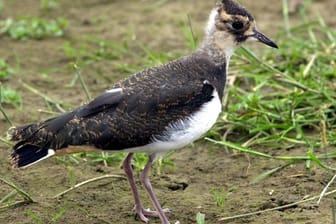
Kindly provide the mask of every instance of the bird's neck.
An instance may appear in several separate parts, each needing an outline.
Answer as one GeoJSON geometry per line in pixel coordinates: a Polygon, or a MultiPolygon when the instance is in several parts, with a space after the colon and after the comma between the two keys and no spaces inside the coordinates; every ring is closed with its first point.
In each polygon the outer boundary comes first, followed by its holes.
{"type": "Polygon", "coordinates": [[[217,64],[221,64],[226,63],[228,68],[229,61],[236,47],[236,43],[232,35],[216,29],[216,17],[218,13],[218,9],[214,9],[210,14],[208,22],[205,31],[205,36],[203,41],[198,50],[201,54],[206,55],[213,61],[217,64]]]}
{"type": "Polygon", "coordinates": [[[200,54],[205,55],[211,59],[214,63],[219,64],[226,64],[226,70],[228,70],[229,62],[232,55],[235,49],[235,45],[233,40],[231,40],[230,36],[226,36],[221,33],[207,33],[207,34],[204,39],[198,50],[197,50],[200,54]]]}

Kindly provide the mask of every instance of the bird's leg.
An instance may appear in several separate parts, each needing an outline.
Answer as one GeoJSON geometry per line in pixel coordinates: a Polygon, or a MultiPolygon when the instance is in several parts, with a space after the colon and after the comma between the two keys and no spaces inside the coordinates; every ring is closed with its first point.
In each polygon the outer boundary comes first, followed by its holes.
{"type": "Polygon", "coordinates": [[[135,209],[136,213],[143,222],[148,223],[149,219],[145,217],[143,210],[144,212],[144,210],[141,203],[138,192],[135,182],[133,174],[133,169],[131,164],[132,156],[133,158],[133,153],[129,153],[125,159],[123,163],[123,167],[129,182],[131,188],[135,203],[135,209]]]}
{"type": "MultiPolygon", "coordinates": [[[[133,169],[131,163],[131,161],[133,157],[133,153],[129,153],[125,159],[123,163],[123,167],[125,171],[127,177],[131,188],[135,203],[135,209],[136,213],[141,220],[146,223],[149,221],[147,217],[145,216],[154,216],[158,217],[159,215],[160,214],[156,211],[152,211],[148,209],[144,209],[141,203],[137,189],[134,178],[133,173],[133,169]]],[[[163,212],[169,212],[169,209],[164,209],[163,212]]]]}
{"type": "Polygon", "coordinates": [[[149,175],[152,163],[154,161],[155,155],[153,154],[151,155],[150,155],[147,163],[145,166],[144,170],[141,172],[140,176],[140,180],[148,193],[154,205],[157,212],[153,212],[149,211],[148,212],[153,214],[151,215],[157,215],[159,216],[162,223],[163,224],[169,224],[169,222],[165,214],[165,212],[169,211],[170,210],[165,210],[161,208],[161,206],[156,197],[153,191],[152,185],[151,184],[149,180],[149,175]]]}

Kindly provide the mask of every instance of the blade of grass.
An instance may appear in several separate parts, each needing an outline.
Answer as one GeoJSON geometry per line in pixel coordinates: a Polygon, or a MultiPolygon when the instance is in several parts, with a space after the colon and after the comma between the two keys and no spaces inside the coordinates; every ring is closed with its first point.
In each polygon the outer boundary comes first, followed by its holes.
{"type": "Polygon", "coordinates": [[[7,145],[11,146],[15,145],[11,142],[1,137],[0,138],[0,142],[2,142],[6,144],[7,145]]]}
{"type": "Polygon", "coordinates": [[[67,207],[63,207],[58,213],[57,211],[57,214],[51,219],[49,223],[52,223],[57,222],[58,219],[62,217],[67,210],[68,208],[67,207]]]}
{"type": "Polygon", "coordinates": [[[102,176],[90,179],[77,184],[62,192],[54,196],[53,198],[57,198],[62,196],[73,190],[74,190],[84,185],[101,180],[103,179],[114,178],[127,179],[123,176],[117,175],[106,175],[102,176]]]}
{"type": "Polygon", "coordinates": [[[15,184],[0,177],[0,181],[1,181],[11,187],[16,190],[18,194],[24,198],[25,202],[34,202],[34,201],[30,195],[26,192],[17,186],[15,184]]]}
{"type": "Polygon", "coordinates": [[[0,111],[3,115],[5,119],[10,126],[13,126],[13,124],[9,118],[9,117],[6,113],[1,104],[3,100],[2,97],[2,87],[0,82],[0,111]]]}
{"type": "Polygon", "coordinates": [[[270,159],[271,159],[296,162],[294,161],[305,161],[309,160],[314,162],[318,165],[328,170],[336,170],[335,168],[330,167],[326,165],[321,162],[321,159],[329,159],[336,158],[336,151],[330,152],[326,154],[322,154],[317,156],[313,153],[311,152],[306,153],[309,155],[305,156],[271,156],[271,155],[256,151],[231,142],[214,140],[210,138],[206,137],[205,140],[212,142],[212,143],[227,147],[240,152],[247,153],[252,155],[270,159]]]}
{"type": "Polygon", "coordinates": [[[240,145],[229,142],[223,141],[218,141],[208,138],[204,138],[207,140],[213,143],[222,145],[238,151],[250,154],[261,157],[268,158],[273,158],[272,156],[267,154],[252,150],[245,147],[240,146],[240,145]]]}
{"type": "Polygon", "coordinates": [[[26,210],[25,213],[36,222],[39,223],[44,223],[44,220],[32,211],[30,210],[26,210]]]}
{"type": "Polygon", "coordinates": [[[294,163],[295,162],[291,161],[285,164],[275,168],[262,173],[263,174],[258,175],[252,182],[252,184],[256,183],[267,178],[277,172],[294,163]]]}
{"type": "Polygon", "coordinates": [[[0,204],[3,203],[4,203],[10,199],[11,199],[17,195],[17,191],[15,190],[13,190],[0,200],[0,204]]]}
{"type": "Polygon", "coordinates": [[[321,167],[327,170],[331,170],[336,171],[336,168],[331,168],[333,167],[328,166],[321,161],[314,153],[313,150],[309,150],[307,154],[309,155],[307,156],[311,159],[310,160],[314,162],[321,167]]]}
{"type": "Polygon", "coordinates": [[[284,20],[285,30],[287,35],[290,36],[291,34],[290,30],[289,15],[289,9],[288,0],[282,0],[282,7],[283,11],[282,9],[284,20]]]}
{"type": "Polygon", "coordinates": [[[75,64],[73,64],[73,67],[75,71],[77,79],[80,81],[80,84],[85,94],[88,101],[91,100],[91,95],[85,82],[83,79],[80,68],[75,64]]]}
{"type": "Polygon", "coordinates": [[[197,224],[205,224],[205,214],[198,212],[196,216],[196,218],[197,224]]]}

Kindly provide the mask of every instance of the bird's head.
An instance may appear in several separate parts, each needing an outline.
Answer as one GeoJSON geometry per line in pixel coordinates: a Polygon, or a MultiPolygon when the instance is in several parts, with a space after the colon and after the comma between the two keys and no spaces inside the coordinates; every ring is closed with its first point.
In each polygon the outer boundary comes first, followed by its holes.
{"type": "Polygon", "coordinates": [[[218,5],[211,13],[208,24],[207,29],[207,34],[216,45],[226,51],[232,50],[243,43],[248,41],[255,40],[274,48],[278,48],[276,44],[273,41],[257,30],[256,23],[254,18],[245,8],[241,6],[233,0],[222,0],[218,5]]]}

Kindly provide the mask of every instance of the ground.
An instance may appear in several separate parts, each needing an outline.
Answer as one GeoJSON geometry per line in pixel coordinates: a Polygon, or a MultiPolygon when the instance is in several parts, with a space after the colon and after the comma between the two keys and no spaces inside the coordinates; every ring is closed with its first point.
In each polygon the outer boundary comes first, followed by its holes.
{"type": "MultiPolygon", "coordinates": [[[[73,60],[66,53],[66,47],[69,43],[75,48],[83,48],[82,43],[86,42],[88,50],[96,47],[87,39],[98,38],[121,44],[127,42],[129,52],[121,56],[114,56],[109,60],[98,61],[82,66],[82,73],[93,96],[110,87],[113,82],[132,73],[132,66],[145,67],[139,57],[124,57],[133,53],[139,55],[143,54],[142,48],[150,49],[156,52],[170,52],[172,56],[191,52],[187,45],[181,28],[183,23],[188,23],[188,14],[195,32],[201,37],[203,28],[214,1],[163,1],[77,0],[71,1],[59,0],[56,8],[46,11],[41,11],[39,1],[34,0],[4,1],[0,19],[28,16],[39,16],[52,19],[62,17],[70,21],[65,36],[36,40],[16,41],[4,35],[0,36],[0,58],[6,59],[18,72],[3,84],[17,90],[23,97],[23,106],[19,109],[9,106],[5,108],[11,120],[17,125],[34,122],[51,116],[46,111],[45,100],[24,87],[23,83],[29,84],[54,100],[65,102],[70,105],[79,105],[87,100],[80,85],[69,85],[75,77],[71,64],[73,60]],[[120,64],[124,64],[128,69],[120,69],[120,64]]],[[[195,218],[198,212],[205,214],[206,223],[332,223],[333,201],[329,198],[324,198],[319,206],[313,201],[289,208],[244,218],[221,222],[220,218],[279,206],[294,202],[310,196],[318,195],[331,178],[333,174],[316,167],[310,170],[306,169],[305,164],[294,164],[281,170],[265,180],[254,182],[255,178],[262,172],[278,167],[282,163],[259,158],[249,157],[242,154],[234,155],[201,139],[193,145],[175,153],[172,158],[176,166],[167,168],[160,174],[154,172],[151,178],[156,193],[163,206],[173,210],[168,216],[172,223],[178,220],[182,223],[196,223],[195,218]],[[214,189],[226,192],[224,204],[218,207],[211,193],[214,189]]],[[[77,189],[56,200],[52,197],[70,187],[70,173],[79,182],[106,174],[123,174],[121,167],[107,167],[86,162],[69,165],[62,160],[53,158],[27,169],[19,170],[11,168],[7,160],[10,150],[8,146],[0,145],[0,177],[13,182],[31,195],[36,202],[0,210],[0,223],[35,223],[32,213],[43,219],[42,223],[51,223],[51,219],[63,209],[66,211],[53,223],[141,223],[134,217],[132,197],[127,181],[119,178],[112,178],[92,183],[77,189]]],[[[254,1],[240,0],[256,16],[260,30],[273,38],[283,27],[281,0],[271,4],[267,0],[254,1]]],[[[335,5],[334,0],[314,1],[311,13],[319,12],[327,21],[328,25],[336,27],[336,21],[333,16],[335,5]]],[[[12,190],[0,181],[0,199],[12,190]]],[[[3,137],[9,126],[1,116],[0,121],[0,132],[3,137]]],[[[152,206],[145,192],[140,190],[146,208],[152,206]]],[[[307,150],[298,148],[287,153],[300,155],[307,150]]],[[[301,20],[294,13],[291,19],[298,25],[301,20]]],[[[151,223],[161,223],[157,218],[151,218],[151,223]]],[[[254,48],[257,54],[264,48],[254,48]]],[[[88,56],[81,56],[83,61],[88,56]]]]}

